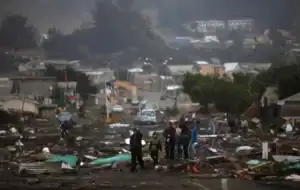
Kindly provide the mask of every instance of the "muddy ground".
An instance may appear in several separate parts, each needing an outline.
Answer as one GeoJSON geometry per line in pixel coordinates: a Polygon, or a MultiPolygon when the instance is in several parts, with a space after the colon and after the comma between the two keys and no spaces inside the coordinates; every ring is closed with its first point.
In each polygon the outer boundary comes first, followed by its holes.
{"type": "MultiPolygon", "coordinates": [[[[18,189],[25,190],[42,190],[75,189],[79,190],[98,189],[115,189],[113,190],[123,189],[154,190],[161,189],[184,190],[182,189],[209,190],[280,190],[287,189],[292,190],[300,187],[290,182],[285,184],[281,183],[282,187],[278,184],[270,186],[265,184],[260,184],[265,182],[246,181],[233,179],[206,179],[192,178],[186,173],[161,173],[151,170],[140,171],[136,173],[131,173],[127,167],[126,169],[122,171],[108,170],[89,173],[81,172],[77,175],[64,175],[60,174],[54,175],[40,175],[29,177],[18,177],[6,171],[0,171],[0,186],[2,190],[14,190],[18,189]]],[[[73,135],[77,136],[81,135],[93,141],[97,144],[102,140],[106,140],[105,136],[113,135],[112,130],[108,130],[103,123],[96,121],[99,121],[96,116],[93,116],[94,122],[87,128],[81,128],[74,130],[73,135]]],[[[48,131],[48,126],[44,126],[45,130],[46,131],[40,130],[40,138],[30,141],[24,143],[29,149],[33,148],[39,144],[46,144],[50,142],[54,143],[58,141],[59,135],[56,124],[51,126],[48,131]],[[39,141],[42,143],[37,143],[39,141]]],[[[123,129],[114,129],[118,132],[125,130],[123,129]]],[[[148,130],[142,130],[145,134],[148,130]]],[[[116,142],[123,138],[117,138],[116,142]]]]}
{"type": "Polygon", "coordinates": [[[120,189],[130,189],[151,190],[164,189],[181,190],[185,189],[206,190],[259,190],[281,190],[286,189],[295,190],[300,188],[288,186],[279,187],[279,184],[270,186],[271,185],[259,184],[258,182],[229,179],[195,179],[190,178],[186,175],[158,173],[151,171],[146,171],[135,173],[131,173],[127,171],[120,172],[110,171],[106,171],[90,176],[59,176],[55,177],[45,176],[39,176],[36,178],[24,178],[16,179],[13,181],[6,180],[2,177],[0,181],[1,189],[23,189],[21,190],[44,189],[54,190],[61,189],[74,189],[78,190],[99,189],[112,189],[116,190],[120,189]],[[37,179],[44,182],[36,182],[37,179]]]}

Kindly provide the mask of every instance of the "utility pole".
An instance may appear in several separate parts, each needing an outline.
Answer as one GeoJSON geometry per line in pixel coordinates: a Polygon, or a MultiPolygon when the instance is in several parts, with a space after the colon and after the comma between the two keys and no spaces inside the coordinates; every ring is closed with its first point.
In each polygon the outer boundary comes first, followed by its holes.
{"type": "Polygon", "coordinates": [[[108,99],[110,95],[108,92],[107,80],[106,82],[105,80],[105,99],[106,115],[106,120],[105,120],[107,123],[111,121],[110,114],[110,110],[111,104],[109,99],[108,99]]]}

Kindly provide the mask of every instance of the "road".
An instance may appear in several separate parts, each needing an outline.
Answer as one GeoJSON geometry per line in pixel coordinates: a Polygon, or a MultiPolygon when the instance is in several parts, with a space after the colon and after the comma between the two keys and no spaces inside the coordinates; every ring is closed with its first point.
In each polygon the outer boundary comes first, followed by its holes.
{"type": "Polygon", "coordinates": [[[152,102],[157,102],[160,108],[162,109],[166,109],[168,107],[173,107],[175,101],[171,99],[161,100],[160,99],[163,94],[162,92],[154,92],[142,91],[138,91],[138,95],[144,97],[144,99],[146,99],[152,102]]]}

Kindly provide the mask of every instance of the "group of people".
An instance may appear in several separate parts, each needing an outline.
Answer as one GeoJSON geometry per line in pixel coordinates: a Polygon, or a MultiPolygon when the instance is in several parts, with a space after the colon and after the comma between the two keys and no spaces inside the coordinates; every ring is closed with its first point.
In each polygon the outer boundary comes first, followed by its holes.
{"type": "Polygon", "coordinates": [[[185,122],[181,121],[177,127],[173,122],[169,124],[168,128],[166,128],[163,134],[163,136],[165,140],[165,147],[166,159],[174,160],[175,158],[180,159],[182,158],[187,159],[192,157],[195,155],[196,151],[195,149],[198,144],[197,138],[198,134],[198,130],[197,125],[194,121],[193,124],[189,125],[185,122]]]}
{"type": "MultiPolygon", "coordinates": [[[[198,134],[198,130],[195,122],[191,127],[184,122],[181,121],[177,126],[173,123],[169,123],[169,124],[163,133],[165,156],[165,158],[170,160],[179,159],[188,159],[195,156],[196,151],[196,147],[198,144],[197,138],[198,134]]],[[[136,128],[135,128],[130,138],[131,163],[132,166],[131,169],[132,172],[136,171],[137,161],[141,168],[144,169],[144,164],[142,150],[142,142],[143,136],[141,132],[136,128]]],[[[159,153],[162,152],[162,143],[158,136],[157,132],[153,132],[149,145],[149,149],[150,155],[153,161],[153,166],[157,165],[159,161],[159,153]]]]}

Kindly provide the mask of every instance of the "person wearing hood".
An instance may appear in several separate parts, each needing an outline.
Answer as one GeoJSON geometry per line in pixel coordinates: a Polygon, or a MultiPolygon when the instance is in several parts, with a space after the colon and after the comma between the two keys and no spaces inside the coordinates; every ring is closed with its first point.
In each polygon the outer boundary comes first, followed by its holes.
{"type": "Polygon", "coordinates": [[[133,130],[133,134],[130,137],[130,142],[131,160],[131,172],[135,172],[136,170],[137,161],[138,161],[140,166],[143,170],[144,166],[144,164],[142,150],[142,140],[143,136],[141,132],[136,128],[133,130]]]}
{"type": "Polygon", "coordinates": [[[153,161],[153,165],[154,167],[158,164],[159,156],[159,152],[163,150],[162,149],[161,141],[159,140],[156,132],[154,132],[152,136],[152,138],[150,142],[149,147],[150,155],[153,161]]]}

